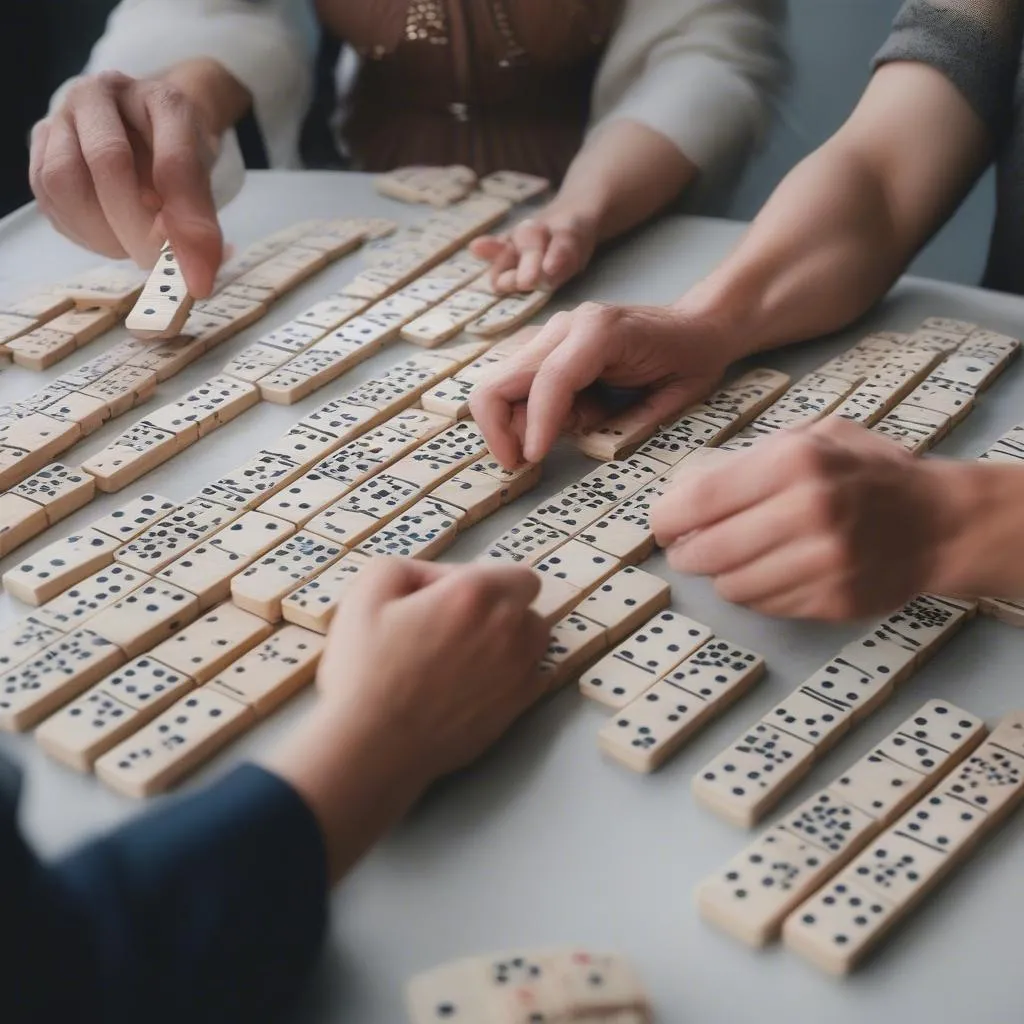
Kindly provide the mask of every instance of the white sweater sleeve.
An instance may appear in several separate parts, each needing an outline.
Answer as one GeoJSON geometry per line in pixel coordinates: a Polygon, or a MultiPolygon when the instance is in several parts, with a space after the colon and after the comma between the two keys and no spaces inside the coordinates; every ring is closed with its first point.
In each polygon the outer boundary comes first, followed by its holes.
{"type": "MultiPolygon", "coordinates": [[[[110,16],[105,33],[95,45],[83,73],[114,69],[135,77],[154,74],[179,61],[205,56],[218,60],[250,92],[271,167],[299,167],[298,138],[312,90],[312,57],[308,37],[303,30],[304,0],[121,0],[110,16]]],[[[215,195],[223,202],[240,187],[243,170],[241,156],[233,131],[225,139],[222,154],[214,173],[215,195]]],[[[51,109],[60,102],[70,82],[61,86],[51,101],[51,109]]]]}
{"type": "Polygon", "coordinates": [[[626,118],[645,124],[670,139],[705,174],[735,167],[762,137],[770,117],[772,96],[785,79],[786,65],[779,34],[785,18],[785,0],[627,0],[619,27],[606,53],[594,85],[591,130],[615,119],[626,118]]]}

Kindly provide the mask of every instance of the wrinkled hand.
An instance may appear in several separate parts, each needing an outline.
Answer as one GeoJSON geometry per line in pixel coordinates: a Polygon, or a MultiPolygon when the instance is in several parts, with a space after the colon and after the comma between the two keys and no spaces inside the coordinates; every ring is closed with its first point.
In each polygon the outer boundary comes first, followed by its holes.
{"type": "Polygon", "coordinates": [[[364,569],[346,596],[343,611],[334,619],[317,679],[326,704],[348,723],[359,722],[363,733],[409,758],[409,768],[424,782],[468,764],[497,740],[518,716],[545,691],[537,668],[550,634],[538,616],[529,607],[539,588],[536,576],[526,569],[479,566],[447,566],[402,559],[380,558],[364,569]]]}
{"type": "Polygon", "coordinates": [[[620,307],[586,303],[571,312],[558,313],[516,355],[503,362],[478,384],[471,397],[471,410],[497,460],[509,468],[543,459],[562,430],[586,430],[602,422],[608,411],[586,391],[598,381],[614,387],[647,389],[635,411],[641,416],[649,416],[652,429],[670,419],[712,389],[734,357],[719,327],[670,307],[626,306],[620,307]]]}
{"type": "Polygon", "coordinates": [[[502,293],[530,291],[541,288],[554,290],[585,269],[593,255],[597,239],[596,224],[582,216],[563,214],[551,209],[519,222],[507,234],[482,236],[472,242],[470,248],[475,255],[492,263],[492,281],[496,290],[502,293]]]}
{"type": "Polygon", "coordinates": [[[680,572],[712,577],[719,596],[771,616],[840,620],[887,612],[916,593],[931,588],[941,571],[942,548],[962,527],[944,471],[949,462],[916,459],[895,443],[849,422],[828,419],[805,429],[797,429],[759,443],[752,450],[704,470],[682,475],[652,509],[651,525],[673,568],[680,572]]]}
{"type": "Polygon", "coordinates": [[[152,267],[163,241],[170,240],[178,256],[190,293],[200,298],[210,292],[221,259],[222,239],[211,189],[211,173],[219,142],[207,129],[199,110],[182,91],[163,81],[134,79],[113,71],[81,78],[71,87],[62,106],[32,129],[30,181],[40,208],[62,234],[78,244],[112,258],[130,257],[141,266],[152,267]]]}

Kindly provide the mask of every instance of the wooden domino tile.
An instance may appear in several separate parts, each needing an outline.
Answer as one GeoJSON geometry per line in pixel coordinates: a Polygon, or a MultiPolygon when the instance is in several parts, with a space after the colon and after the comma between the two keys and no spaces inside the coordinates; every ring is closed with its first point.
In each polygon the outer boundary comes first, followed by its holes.
{"type": "Polygon", "coordinates": [[[415,503],[381,529],[372,534],[356,548],[357,552],[368,557],[377,556],[409,557],[429,560],[437,557],[455,541],[462,510],[428,496],[415,503]]]}
{"type": "Polygon", "coordinates": [[[533,566],[535,572],[552,576],[567,582],[581,591],[584,596],[621,567],[621,563],[614,557],[579,540],[569,539],[550,552],[533,566]]]}
{"type": "Polygon", "coordinates": [[[72,390],[56,399],[52,404],[44,406],[40,411],[55,419],[76,423],[80,426],[82,437],[95,432],[110,418],[111,410],[105,401],[72,390]]]}
{"type": "Polygon", "coordinates": [[[763,716],[764,722],[789,734],[812,744],[821,755],[837,742],[852,725],[854,718],[853,711],[849,707],[836,704],[809,688],[801,688],[794,691],[763,716]]]}
{"type": "Polygon", "coordinates": [[[175,434],[155,428],[144,422],[139,422],[121,435],[111,444],[96,454],[83,461],[82,468],[95,478],[97,488],[106,493],[112,493],[122,489],[192,444],[198,437],[197,428],[193,423],[186,432],[175,434]]]}
{"type": "Polygon", "coordinates": [[[531,517],[527,517],[497,538],[479,558],[480,561],[503,561],[517,564],[530,565],[538,561],[569,539],[569,534],[547,525],[531,517]]]}
{"type": "Polygon", "coordinates": [[[146,339],[171,338],[180,334],[194,302],[187,291],[183,275],[173,252],[168,244],[163,247],[135,305],[124,324],[134,337],[146,339]]]}
{"type": "Polygon", "coordinates": [[[815,756],[815,746],[759,721],[739,740],[716,757],[694,776],[692,789],[696,800],[727,820],[742,827],[750,827],[779,799],[779,789],[788,789],[808,771],[815,756]]]}
{"type": "Polygon", "coordinates": [[[105,567],[40,606],[33,615],[34,619],[62,632],[71,632],[100,611],[118,601],[127,594],[150,582],[153,578],[148,575],[115,563],[105,567]]]}
{"type": "Polygon", "coordinates": [[[116,645],[89,629],[79,629],[54,641],[0,679],[0,728],[12,731],[21,731],[36,724],[57,708],[110,672],[125,660],[125,655],[116,645]]]}
{"type": "Polygon", "coordinates": [[[0,674],[5,675],[22,663],[28,661],[52,643],[61,638],[61,631],[49,626],[30,616],[18,620],[8,627],[0,631],[0,674]]]}
{"type": "Polygon", "coordinates": [[[314,577],[340,558],[345,552],[343,547],[330,543],[320,536],[300,531],[279,545],[232,579],[230,587],[232,598],[238,606],[271,622],[277,622],[282,616],[281,602],[288,594],[314,577]]]}
{"type": "Polygon", "coordinates": [[[5,427],[0,427],[0,444],[6,452],[15,454],[0,462],[0,489],[8,489],[26,477],[36,472],[69,447],[81,436],[81,428],[77,423],[64,421],[39,413],[34,412],[5,427]]]}
{"type": "Polygon", "coordinates": [[[77,347],[74,335],[48,326],[40,326],[6,343],[6,349],[16,364],[31,370],[40,371],[47,369],[71,354],[77,347]]]}
{"type": "Polygon", "coordinates": [[[268,637],[274,628],[263,619],[243,610],[229,601],[219,605],[152,649],[150,656],[160,663],[189,676],[199,684],[207,682],[244,653],[268,637]]]}
{"type": "Polygon", "coordinates": [[[89,474],[75,470],[60,463],[53,463],[24,480],[13,488],[11,493],[32,502],[42,508],[47,525],[52,525],[91,501],[95,492],[95,482],[89,474]]]}
{"type": "Polygon", "coordinates": [[[570,613],[552,625],[549,643],[541,662],[541,671],[545,673],[549,681],[549,689],[562,685],[575,679],[581,670],[602,654],[607,649],[609,642],[607,633],[603,626],[577,613],[570,613]]]}
{"type": "Polygon", "coordinates": [[[144,493],[90,524],[92,529],[125,543],[135,539],[157,522],[178,511],[180,507],[177,503],[154,493],[144,493]]]}
{"type": "Polygon", "coordinates": [[[299,690],[313,681],[325,641],[322,636],[294,624],[285,625],[218,674],[208,685],[209,689],[220,692],[250,707],[258,717],[264,717],[299,690]]]}
{"type": "Polygon", "coordinates": [[[119,545],[119,541],[90,529],[58,540],[36,552],[4,573],[2,583],[8,593],[27,604],[38,605],[50,599],[113,561],[115,552],[119,545]]]}
{"type": "Polygon", "coordinates": [[[493,172],[479,180],[479,189],[487,195],[495,196],[513,203],[520,203],[528,201],[541,195],[550,188],[550,182],[542,177],[519,172],[501,170],[493,172]]]}
{"type": "Polygon", "coordinates": [[[30,500],[12,492],[0,493],[0,557],[4,556],[47,528],[49,524],[43,507],[30,500]]]}
{"type": "Polygon", "coordinates": [[[1020,340],[991,332],[978,330],[969,335],[958,349],[957,354],[987,363],[993,369],[980,385],[980,389],[986,389],[1018,354],[1021,347],[1020,340]]]}
{"type": "MultiPolygon", "coordinates": [[[[912,802],[920,797],[951,764],[968,755],[984,736],[984,726],[978,719],[945,702],[930,701],[899,728],[911,730],[921,717],[938,723],[947,716],[961,725],[959,737],[951,742],[950,762],[919,771],[909,769],[875,752],[856,762],[827,789],[810,797],[698,888],[698,903],[703,918],[750,945],[760,946],[776,938],[788,913],[830,876],[855,857],[912,802]],[[813,875],[786,871],[787,882],[765,883],[770,862],[765,857],[765,842],[792,846],[798,842],[805,851],[816,847],[819,870],[813,875]]],[[[945,729],[951,739],[956,729],[945,729]]]]}
{"type": "Polygon", "coordinates": [[[388,522],[408,509],[423,495],[425,488],[399,479],[387,472],[377,474],[351,490],[338,502],[316,516],[307,525],[308,531],[334,543],[348,547],[356,547],[388,522]]]}
{"type": "Polygon", "coordinates": [[[9,343],[31,331],[37,326],[35,318],[28,316],[11,313],[0,313],[0,352],[5,352],[9,343]]]}
{"type": "Polygon", "coordinates": [[[776,938],[785,915],[808,894],[820,886],[836,868],[837,854],[788,831],[783,827],[776,827],[766,832],[726,864],[721,870],[704,881],[698,889],[698,905],[701,917],[750,946],[759,947],[776,938]]]}
{"type": "Polygon", "coordinates": [[[519,950],[463,959],[414,976],[407,986],[407,1006],[412,1024],[432,1024],[440,1020],[497,1021],[599,1020],[617,1024],[650,1024],[653,1018],[649,1000],[634,967],[621,957],[575,948],[534,952],[519,950]]]}
{"type": "Polygon", "coordinates": [[[580,678],[579,686],[582,694],[610,707],[621,709],[643,694],[711,638],[711,630],[675,611],[666,610],[659,612],[626,638],[580,678]]]}
{"type": "Polygon", "coordinates": [[[122,268],[105,265],[77,275],[73,280],[64,282],[60,290],[72,300],[78,308],[86,309],[109,306],[123,312],[128,309],[142,290],[143,282],[139,271],[133,268],[122,268]]]}
{"type": "Polygon", "coordinates": [[[120,667],[45,720],[36,730],[35,738],[49,755],[80,771],[89,772],[96,758],[149,721],[195,685],[188,675],[174,671],[146,654],[120,667]]]}
{"type": "Polygon", "coordinates": [[[671,597],[671,589],[668,583],[660,577],[632,566],[626,566],[613,573],[588,595],[578,608],[579,613],[604,627],[611,645],[615,645],[658,612],[668,607],[671,597]]]}
{"type": "Polygon", "coordinates": [[[98,758],[94,765],[96,774],[106,785],[128,796],[141,797],[165,790],[200,765],[211,755],[252,724],[256,716],[249,707],[213,689],[202,687],[187,694],[144,727],[98,758]]]}
{"type": "Polygon", "coordinates": [[[220,528],[236,519],[241,513],[241,509],[231,509],[223,505],[200,499],[194,499],[185,503],[179,510],[164,516],[118,550],[115,557],[121,563],[154,574],[158,572],[220,528]]]}
{"type": "Polygon", "coordinates": [[[73,300],[58,288],[42,290],[22,296],[21,298],[0,300],[0,313],[28,318],[38,324],[45,323],[74,306],[73,300]]]}
{"type": "Polygon", "coordinates": [[[320,431],[300,423],[290,428],[287,432],[268,444],[264,450],[271,454],[277,455],[303,467],[309,466],[341,447],[343,443],[331,433],[320,431]]]}
{"type": "Polygon", "coordinates": [[[119,416],[152,395],[155,390],[158,379],[157,372],[146,368],[125,365],[110,371],[89,384],[81,388],[83,394],[104,400],[111,412],[111,417],[119,416]]]}
{"type": "Polygon", "coordinates": [[[250,560],[260,557],[295,532],[295,528],[291,523],[259,511],[249,511],[222,527],[208,538],[207,544],[212,548],[225,550],[250,560]]]}
{"type": "Polygon", "coordinates": [[[328,628],[341,603],[345,591],[358,574],[371,561],[368,557],[354,551],[347,553],[311,580],[289,593],[282,601],[282,617],[287,621],[325,635],[328,628]]]}
{"type": "MultiPolygon", "coordinates": [[[[304,466],[285,456],[261,450],[240,466],[221,477],[211,486],[221,491],[227,491],[237,496],[237,500],[230,501],[231,506],[237,506],[239,510],[250,510],[300,476],[304,466]]],[[[205,497],[205,489],[199,493],[205,497]]]]}
{"type": "Polygon", "coordinates": [[[319,329],[323,332],[330,331],[365,310],[368,304],[365,300],[344,296],[339,294],[320,300],[294,318],[292,323],[308,325],[319,329]]]}
{"type": "Polygon", "coordinates": [[[255,560],[255,556],[244,556],[208,542],[197,544],[173,560],[156,574],[159,580],[182,588],[195,596],[198,603],[197,611],[202,612],[229,598],[232,578],[246,568],[255,560]]]}
{"type": "Polygon", "coordinates": [[[133,591],[92,617],[89,622],[90,629],[119,647],[129,657],[134,657],[146,651],[193,620],[198,613],[198,603],[196,597],[183,589],[160,580],[154,580],[133,591]]]}
{"type": "Polygon", "coordinates": [[[922,798],[833,879],[832,884],[802,904],[785,922],[783,933],[787,946],[830,973],[847,973],[879,942],[891,926],[904,917],[939,884],[943,877],[960,865],[1024,798],[1024,759],[1000,749],[993,739],[999,732],[998,726],[992,737],[958,765],[936,789],[922,798]]]}
{"type": "Polygon", "coordinates": [[[550,301],[551,291],[538,290],[527,294],[507,296],[501,299],[480,316],[466,325],[465,330],[468,334],[484,337],[492,337],[513,331],[527,322],[550,301]]]}
{"type": "Polygon", "coordinates": [[[764,658],[722,640],[709,640],[618,712],[599,733],[599,745],[604,753],[633,770],[647,773],[655,770],[682,748],[689,739],[715,717],[723,712],[762,678],[765,671],[764,658]]]}
{"type": "Polygon", "coordinates": [[[539,464],[525,466],[513,471],[506,471],[499,467],[488,456],[484,456],[441,483],[431,491],[431,496],[454,506],[462,511],[463,515],[459,522],[459,529],[463,530],[485,518],[499,507],[512,501],[539,483],[542,470],[539,464]]]}
{"type": "Polygon", "coordinates": [[[428,347],[433,347],[444,343],[459,333],[466,325],[475,320],[498,301],[497,296],[471,289],[463,289],[454,293],[437,305],[402,327],[401,336],[405,340],[428,347]]]}

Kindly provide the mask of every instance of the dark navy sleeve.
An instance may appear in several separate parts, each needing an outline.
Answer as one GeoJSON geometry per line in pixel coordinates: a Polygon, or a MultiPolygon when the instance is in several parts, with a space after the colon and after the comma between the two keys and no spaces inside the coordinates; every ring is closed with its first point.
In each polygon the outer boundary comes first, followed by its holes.
{"type": "Polygon", "coordinates": [[[322,838],[314,817],[300,797],[281,779],[253,765],[242,765],[208,789],[164,805],[50,865],[38,860],[19,833],[16,821],[17,787],[10,783],[14,769],[0,761],[0,823],[0,989],[4,994],[4,1024],[70,1019],[107,1024],[183,1024],[279,1021],[301,988],[319,951],[326,923],[328,882],[322,838]]]}

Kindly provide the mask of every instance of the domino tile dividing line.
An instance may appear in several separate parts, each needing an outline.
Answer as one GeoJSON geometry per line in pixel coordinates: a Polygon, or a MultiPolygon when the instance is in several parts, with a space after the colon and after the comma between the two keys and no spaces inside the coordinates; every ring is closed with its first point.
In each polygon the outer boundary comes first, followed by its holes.
{"type": "Polygon", "coordinates": [[[987,740],[866,848],[826,886],[800,905],[784,922],[783,935],[786,946],[829,973],[847,973],[954,870],[963,864],[980,844],[1018,808],[1024,795],[1024,713],[1014,712],[1001,720],[987,740]]]}
{"type": "Polygon", "coordinates": [[[492,1021],[603,1021],[615,1024],[649,1024],[653,1019],[649,998],[633,966],[618,955],[592,953],[582,949],[515,951],[464,958],[415,975],[407,984],[406,1001],[411,1024],[431,1024],[443,1020],[492,1021]]]}
{"type": "Polygon", "coordinates": [[[692,788],[695,799],[725,820],[747,829],[760,820],[810,769],[813,762],[833,747],[847,731],[874,712],[900,685],[974,614],[974,604],[930,595],[918,595],[859,639],[849,644],[737,740],[694,775],[692,788]]]}
{"type": "Polygon", "coordinates": [[[705,920],[750,946],[759,947],[777,939],[787,915],[848,863],[914,802],[972,753],[985,736],[984,722],[945,701],[931,700],[879,743],[876,748],[758,837],[717,872],[702,882],[695,891],[698,909],[705,920]]]}

